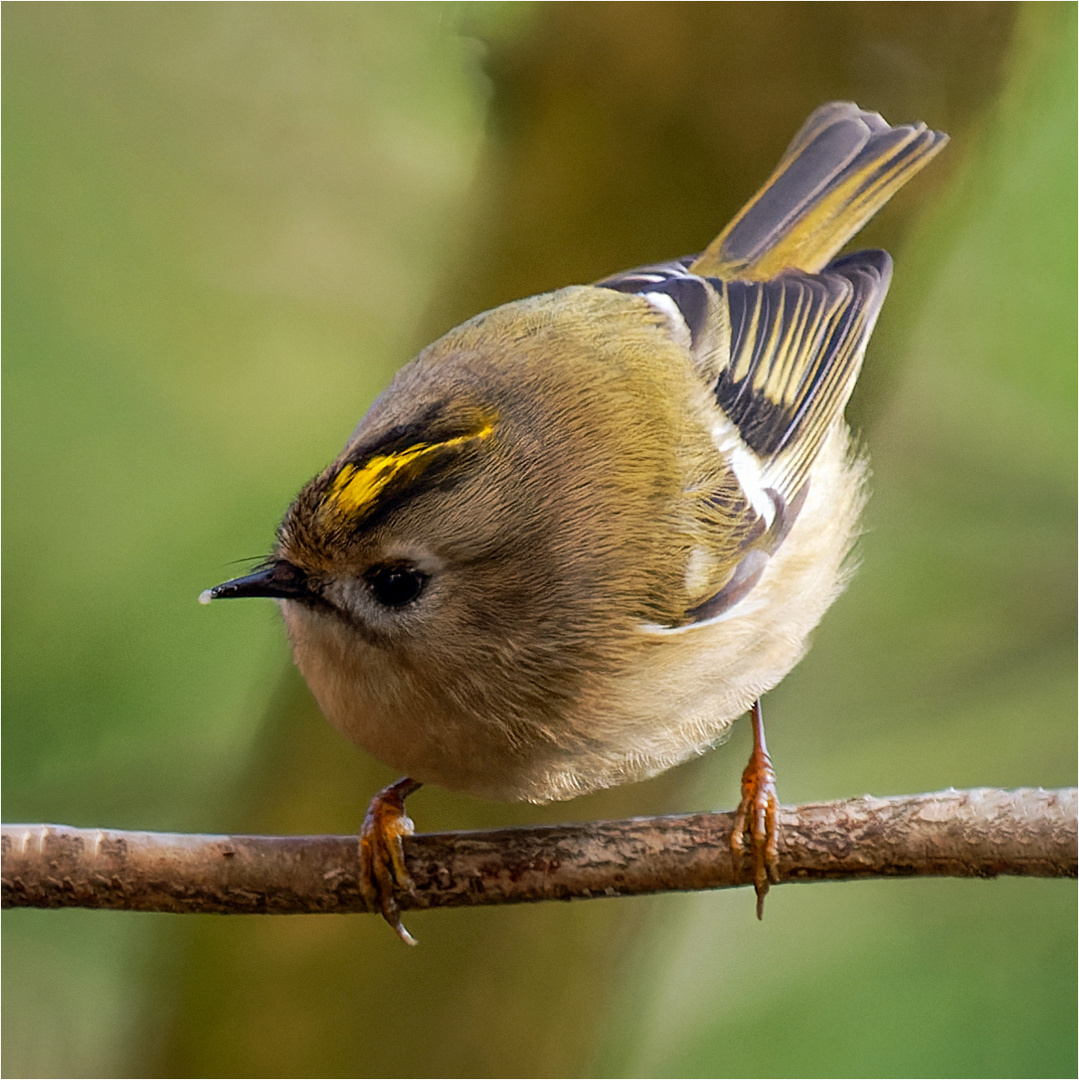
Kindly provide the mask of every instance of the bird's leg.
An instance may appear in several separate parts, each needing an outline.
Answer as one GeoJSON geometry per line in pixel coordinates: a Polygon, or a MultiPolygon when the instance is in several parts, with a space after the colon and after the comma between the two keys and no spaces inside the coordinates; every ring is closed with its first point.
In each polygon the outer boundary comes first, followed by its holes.
{"type": "Polygon", "coordinates": [[[771,881],[777,881],[777,832],[776,817],[777,805],[776,778],[767,750],[759,698],[751,707],[754,743],[750,759],[743,773],[741,784],[741,801],[737,810],[731,837],[731,847],[736,866],[740,864],[745,854],[750,854],[753,868],[753,881],[757,898],[756,910],[758,919],[762,918],[764,901],[771,881]]]}
{"type": "Polygon", "coordinates": [[[359,853],[360,863],[359,886],[361,894],[372,909],[378,910],[404,943],[412,945],[417,943],[402,925],[398,897],[401,893],[412,894],[413,883],[404,861],[403,838],[413,834],[413,823],[404,811],[404,800],[422,786],[419,782],[405,776],[376,794],[369,805],[359,835],[359,853]]]}

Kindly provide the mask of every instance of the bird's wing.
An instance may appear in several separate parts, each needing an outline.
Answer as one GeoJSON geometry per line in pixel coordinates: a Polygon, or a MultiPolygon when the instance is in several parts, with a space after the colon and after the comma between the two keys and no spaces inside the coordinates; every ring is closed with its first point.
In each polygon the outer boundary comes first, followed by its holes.
{"type": "Polygon", "coordinates": [[[714,619],[747,595],[786,536],[806,495],[811,467],[831,426],[840,416],[854,386],[868,341],[890,281],[891,259],[884,251],[868,250],[833,261],[819,275],[790,270],[767,282],[724,281],[691,273],[692,258],[641,268],[599,282],[600,287],[638,294],[666,315],[676,335],[686,342],[699,374],[716,398],[714,438],[735,488],[703,494],[728,550],[716,562],[721,574],[713,593],[687,613],[686,624],[714,619]]]}
{"type": "Polygon", "coordinates": [[[747,446],[763,461],[766,481],[790,499],[800,489],[829,428],[841,416],[857,379],[867,345],[889,285],[893,261],[883,250],[867,250],[833,261],[820,275],[789,271],[767,282],[709,282],[725,293],[731,325],[730,358],[715,384],[716,400],[747,446]]]}
{"type": "Polygon", "coordinates": [[[713,391],[723,419],[731,426],[741,450],[757,461],[762,481],[790,502],[797,493],[831,424],[841,415],[858,375],[865,349],[890,282],[892,259],[882,250],[867,250],[837,259],[817,275],[790,270],[767,282],[726,281],[698,276],[687,269],[689,258],[637,269],[596,283],[602,287],[641,295],[669,317],[675,315],[683,322],[697,370],[713,391]]]}

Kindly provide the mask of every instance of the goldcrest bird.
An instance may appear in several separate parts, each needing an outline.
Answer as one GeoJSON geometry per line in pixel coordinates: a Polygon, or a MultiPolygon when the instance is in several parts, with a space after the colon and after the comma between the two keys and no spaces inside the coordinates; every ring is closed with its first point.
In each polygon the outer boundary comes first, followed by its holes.
{"type": "Polygon", "coordinates": [[[739,832],[747,832],[760,899],[775,857],[774,784],[756,702],[803,657],[810,633],[841,590],[864,499],[864,462],[853,450],[843,415],[890,280],[892,259],[880,249],[835,256],[871,216],[943,147],[947,137],[920,124],[894,126],[850,103],[830,103],[811,114],[766,184],[703,253],[503,305],[454,328],[404,366],[373,405],[332,464],[303,488],[281,523],[273,553],[258,571],[208,590],[204,598],[277,597],[297,664],[327,718],[348,737],[408,776],[373,802],[363,831],[364,885],[403,938],[395,892],[409,885],[399,837],[410,829],[402,798],[425,782],[494,799],[545,802],[651,776],[715,746],[738,716],[754,706],[755,750],[744,780],[739,832]]]}

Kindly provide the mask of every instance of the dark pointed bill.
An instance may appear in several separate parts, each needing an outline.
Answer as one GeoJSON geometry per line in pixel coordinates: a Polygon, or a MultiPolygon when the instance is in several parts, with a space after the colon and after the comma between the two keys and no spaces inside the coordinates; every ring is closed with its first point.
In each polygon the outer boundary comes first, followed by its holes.
{"type": "Polygon", "coordinates": [[[263,567],[248,575],[233,579],[206,590],[199,597],[199,603],[207,604],[214,600],[246,597],[299,598],[308,594],[306,575],[286,560],[278,560],[263,567]]]}

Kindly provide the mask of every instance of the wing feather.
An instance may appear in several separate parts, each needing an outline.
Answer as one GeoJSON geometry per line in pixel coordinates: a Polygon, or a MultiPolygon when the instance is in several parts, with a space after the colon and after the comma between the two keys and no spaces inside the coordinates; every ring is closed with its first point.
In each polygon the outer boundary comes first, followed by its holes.
{"type": "Polygon", "coordinates": [[[713,392],[717,406],[712,434],[724,473],[708,490],[686,492],[710,540],[697,563],[717,567],[701,600],[695,600],[677,625],[647,629],[668,634],[721,618],[750,594],[797,516],[808,491],[812,466],[830,429],[839,419],[852,391],[891,276],[891,259],[885,252],[870,250],[835,259],[837,252],[890,197],[944,147],[948,137],[919,123],[891,127],[878,115],[848,102],[832,102],[817,109],[799,130],[769,180],[702,254],[624,272],[596,283],[601,287],[640,294],[665,315],[673,337],[687,346],[702,384],[713,392]]]}
{"type": "MultiPolygon", "coordinates": [[[[688,329],[691,353],[709,352],[707,357],[696,356],[699,373],[712,372],[707,383],[715,394],[719,452],[726,461],[733,490],[724,494],[723,538],[737,545],[715,564],[721,572],[711,593],[688,609],[682,622],[669,627],[650,627],[651,632],[678,632],[723,618],[748,596],[790,528],[806,496],[811,466],[832,424],[841,416],[859,373],[866,346],[889,285],[892,261],[884,251],[867,250],[833,261],[819,275],[790,270],[769,281],[726,281],[691,274],[692,258],[643,268],[599,282],[602,287],[640,294],[668,314],[673,303],[688,329]]],[[[714,512],[719,493],[686,493],[698,501],[704,518],[714,512]]]]}
{"type": "Polygon", "coordinates": [[[789,500],[797,493],[831,424],[841,413],[857,379],[865,349],[890,281],[891,259],[882,251],[864,251],[834,262],[819,276],[790,271],[768,282],[710,282],[724,294],[730,313],[730,361],[715,385],[716,399],[747,445],[762,461],[765,480],[789,500]]]}

